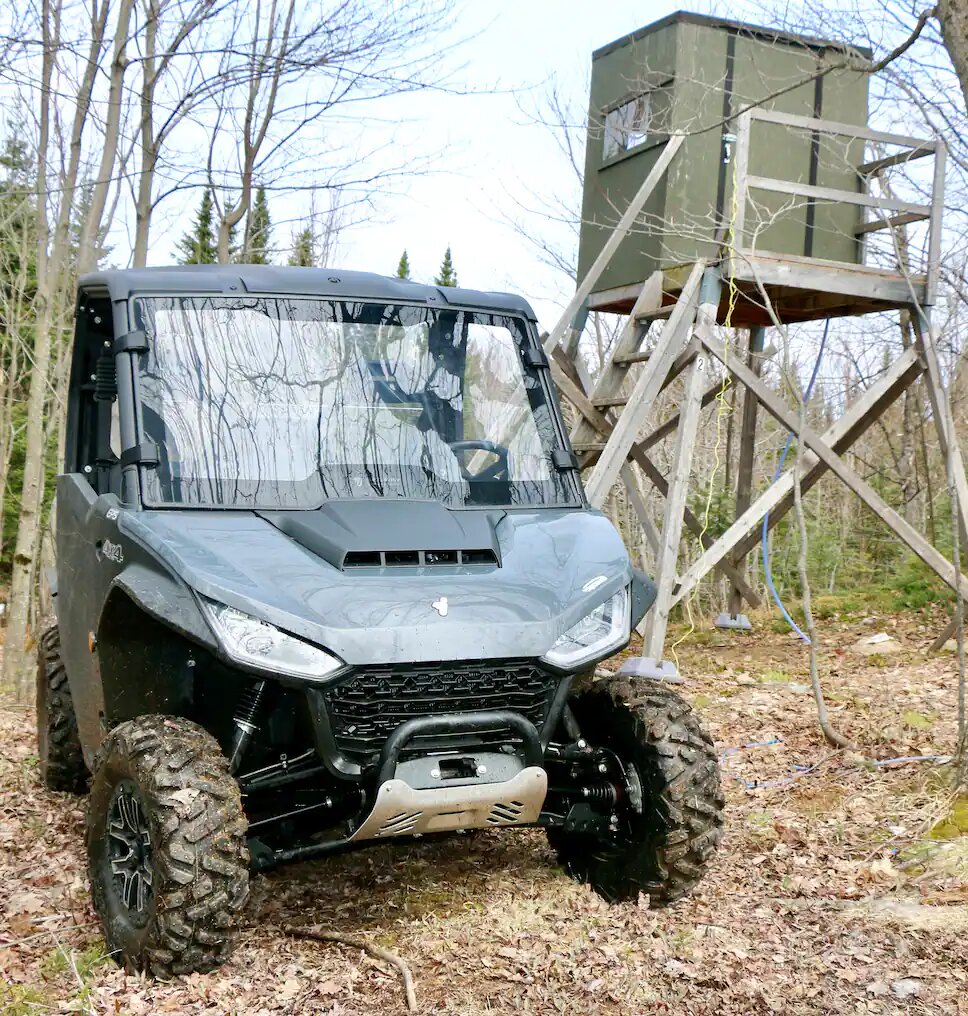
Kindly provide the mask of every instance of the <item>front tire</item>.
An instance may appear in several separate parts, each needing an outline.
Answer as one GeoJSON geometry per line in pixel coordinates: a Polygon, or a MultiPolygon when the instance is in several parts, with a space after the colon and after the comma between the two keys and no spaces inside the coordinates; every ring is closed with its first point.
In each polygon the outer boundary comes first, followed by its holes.
{"type": "Polygon", "coordinates": [[[39,766],[44,784],[51,790],[82,795],[86,789],[88,773],[83,756],[73,702],[65,667],[61,657],[58,625],[53,624],[45,630],[38,641],[37,658],[36,698],[39,766]]]}
{"type": "Polygon", "coordinates": [[[148,971],[160,978],[213,970],[230,955],[238,915],[248,895],[248,855],[245,820],[239,789],[215,740],[199,726],[181,718],[146,715],[117,726],[106,739],[96,757],[88,814],[87,841],[92,897],[108,949],[131,970],[148,971]]]}
{"type": "Polygon", "coordinates": [[[593,835],[549,828],[548,839],[568,873],[591,886],[608,901],[636,900],[640,892],[648,895],[651,907],[666,906],[687,894],[698,884],[722,836],[724,797],[721,790],[718,762],[711,741],[686,700],[660,684],[644,682],[634,687],[624,680],[611,680],[596,685],[572,698],[571,705],[583,737],[592,745],[612,751],[638,786],[620,802],[618,828],[609,834],[593,835]]]}

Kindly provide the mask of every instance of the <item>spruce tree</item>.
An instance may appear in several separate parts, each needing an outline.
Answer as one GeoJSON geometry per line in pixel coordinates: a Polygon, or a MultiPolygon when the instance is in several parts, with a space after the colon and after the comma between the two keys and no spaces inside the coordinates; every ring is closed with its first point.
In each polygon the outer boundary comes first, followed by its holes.
{"type": "Polygon", "coordinates": [[[271,260],[271,223],[266,192],[264,186],[259,186],[256,191],[255,199],[248,216],[246,244],[247,262],[254,264],[269,264],[271,260]]]}
{"type": "Polygon", "coordinates": [[[180,264],[215,264],[218,260],[217,242],[214,230],[213,198],[210,190],[206,189],[203,194],[199,208],[192,229],[179,240],[177,246],[180,264]]]}
{"type": "Polygon", "coordinates": [[[456,287],[459,285],[457,274],[454,268],[450,245],[448,245],[441,266],[439,274],[434,281],[435,285],[445,287],[456,287]]]}
{"type": "Polygon", "coordinates": [[[410,265],[407,251],[405,248],[399,260],[396,272],[396,276],[401,279],[410,280],[411,276],[410,271],[410,265]]]}
{"type": "MultiPolygon", "coordinates": [[[[80,245],[85,223],[88,217],[93,199],[94,183],[85,177],[78,186],[79,197],[75,201],[71,211],[69,228],[70,242],[70,258],[75,267],[81,254],[80,245]]],[[[93,265],[100,267],[105,258],[111,253],[112,248],[105,245],[106,230],[103,226],[93,239],[93,265]]]]}
{"type": "MultiPolygon", "coordinates": [[[[35,279],[35,242],[31,242],[31,231],[34,227],[36,213],[31,191],[34,185],[34,162],[26,141],[18,134],[10,134],[4,140],[0,156],[0,257],[4,269],[0,276],[0,291],[9,295],[16,289],[21,271],[25,269],[31,293],[35,279]]],[[[0,347],[8,330],[3,325],[3,311],[15,305],[14,297],[7,296],[0,310],[0,347]]]]}
{"type": "Polygon", "coordinates": [[[292,266],[312,267],[316,266],[316,239],[311,226],[307,225],[300,230],[294,233],[292,249],[288,259],[288,264],[292,266]]]}

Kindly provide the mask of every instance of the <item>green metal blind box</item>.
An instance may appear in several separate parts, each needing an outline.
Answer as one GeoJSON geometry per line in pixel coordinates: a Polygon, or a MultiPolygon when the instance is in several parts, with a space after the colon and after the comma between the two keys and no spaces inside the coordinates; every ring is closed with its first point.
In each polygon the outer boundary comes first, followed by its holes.
{"type": "MultiPolygon", "coordinates": [[[[601,309],[626,309],[640,284],[653,272],[715,256],[737,214],[734,187],[735,118],[750,106],[863,127],[867,124],[868,86],[865,72],[847,69],[848,52],[843,44],[799,37],[741,23],[679,12],[613,42],[593,54],[578,276],[586,274],[614,225],[658,159],[671,133],[686,134],[684,145],[647,202],[634,230],[623,242],[596,285],[592,304],[601,309]]],[[[743,247],[761,252],[858,264],[863,258],[856,232],[861,210],[855,206],[765,191],[755,192],[745,211],[743,247]]],[[[856,166],[863,160],[864,142],[846,135],[839,138],[757,121],[750,135],[749,174],[855,192],[860,189],[856,166]]],[[[853,49],[854,56],[868,57],[867,51],[853,49]]]]}

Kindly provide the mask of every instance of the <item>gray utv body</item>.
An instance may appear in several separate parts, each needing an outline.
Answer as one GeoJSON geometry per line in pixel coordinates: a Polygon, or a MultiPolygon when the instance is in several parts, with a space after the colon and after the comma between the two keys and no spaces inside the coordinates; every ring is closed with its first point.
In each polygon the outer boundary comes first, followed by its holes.
{"type": "Polygon", "coordinates": [[[633,569],[619,533],[585,498],[531,310],[519,296],[432,287],[363,273],[238,265],[98,272],[80,279],[65,468],[57,483],[55,609],[84,760],[92,768],[100,744],[119,724],[150,713],[186,718],[208,730],[230,761],[245,803],[253,863],[262,867],[392,835],[497,825],[561,823],[569,809],[555,803],[547,774],[548,745],[559,738],[571,682],[621,647],[654,598],[652,582],[633,569]],[[138,303],[155,299],[258,310],[262,301],[316,300],[333,318],[370,304],[502,324],[513,332],[529,399],[540,408],[548,479],[558,493],[543,504],[512,494],[502,503],[448,503],[429,497],[339,495],[299,508],[250,496],[245,504],[206,503],[169,493],[184,481],[163,448],[144,385],[155,336],[138,303]],[[227,650],[206,603],[266,625],[336,658],[336,669],[321,681],[246,663],[227,650]],[[629,605],[622,642],[576,668],[557,666],[543,659],[569,629],[624,589],[629,605]]]}

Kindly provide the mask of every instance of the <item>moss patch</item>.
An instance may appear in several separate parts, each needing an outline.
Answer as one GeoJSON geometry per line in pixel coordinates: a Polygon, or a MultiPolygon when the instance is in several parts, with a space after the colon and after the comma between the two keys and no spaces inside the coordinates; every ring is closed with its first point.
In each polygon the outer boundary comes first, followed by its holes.
{"type": "Polygon", "coordinates": [[[923,731],[931,729],[934,724],[934,718],[913,710],[905,710],[901,715],[902,720],[905,725],[914,729],[923,731]]]}
{"type": "Polygon", "coordinates": [[[968,795],[961,795],[954,802],[947,816],[933,826],[929,834],[932,839],[950,840],[961,836],[968,835],[968,795]]]}

